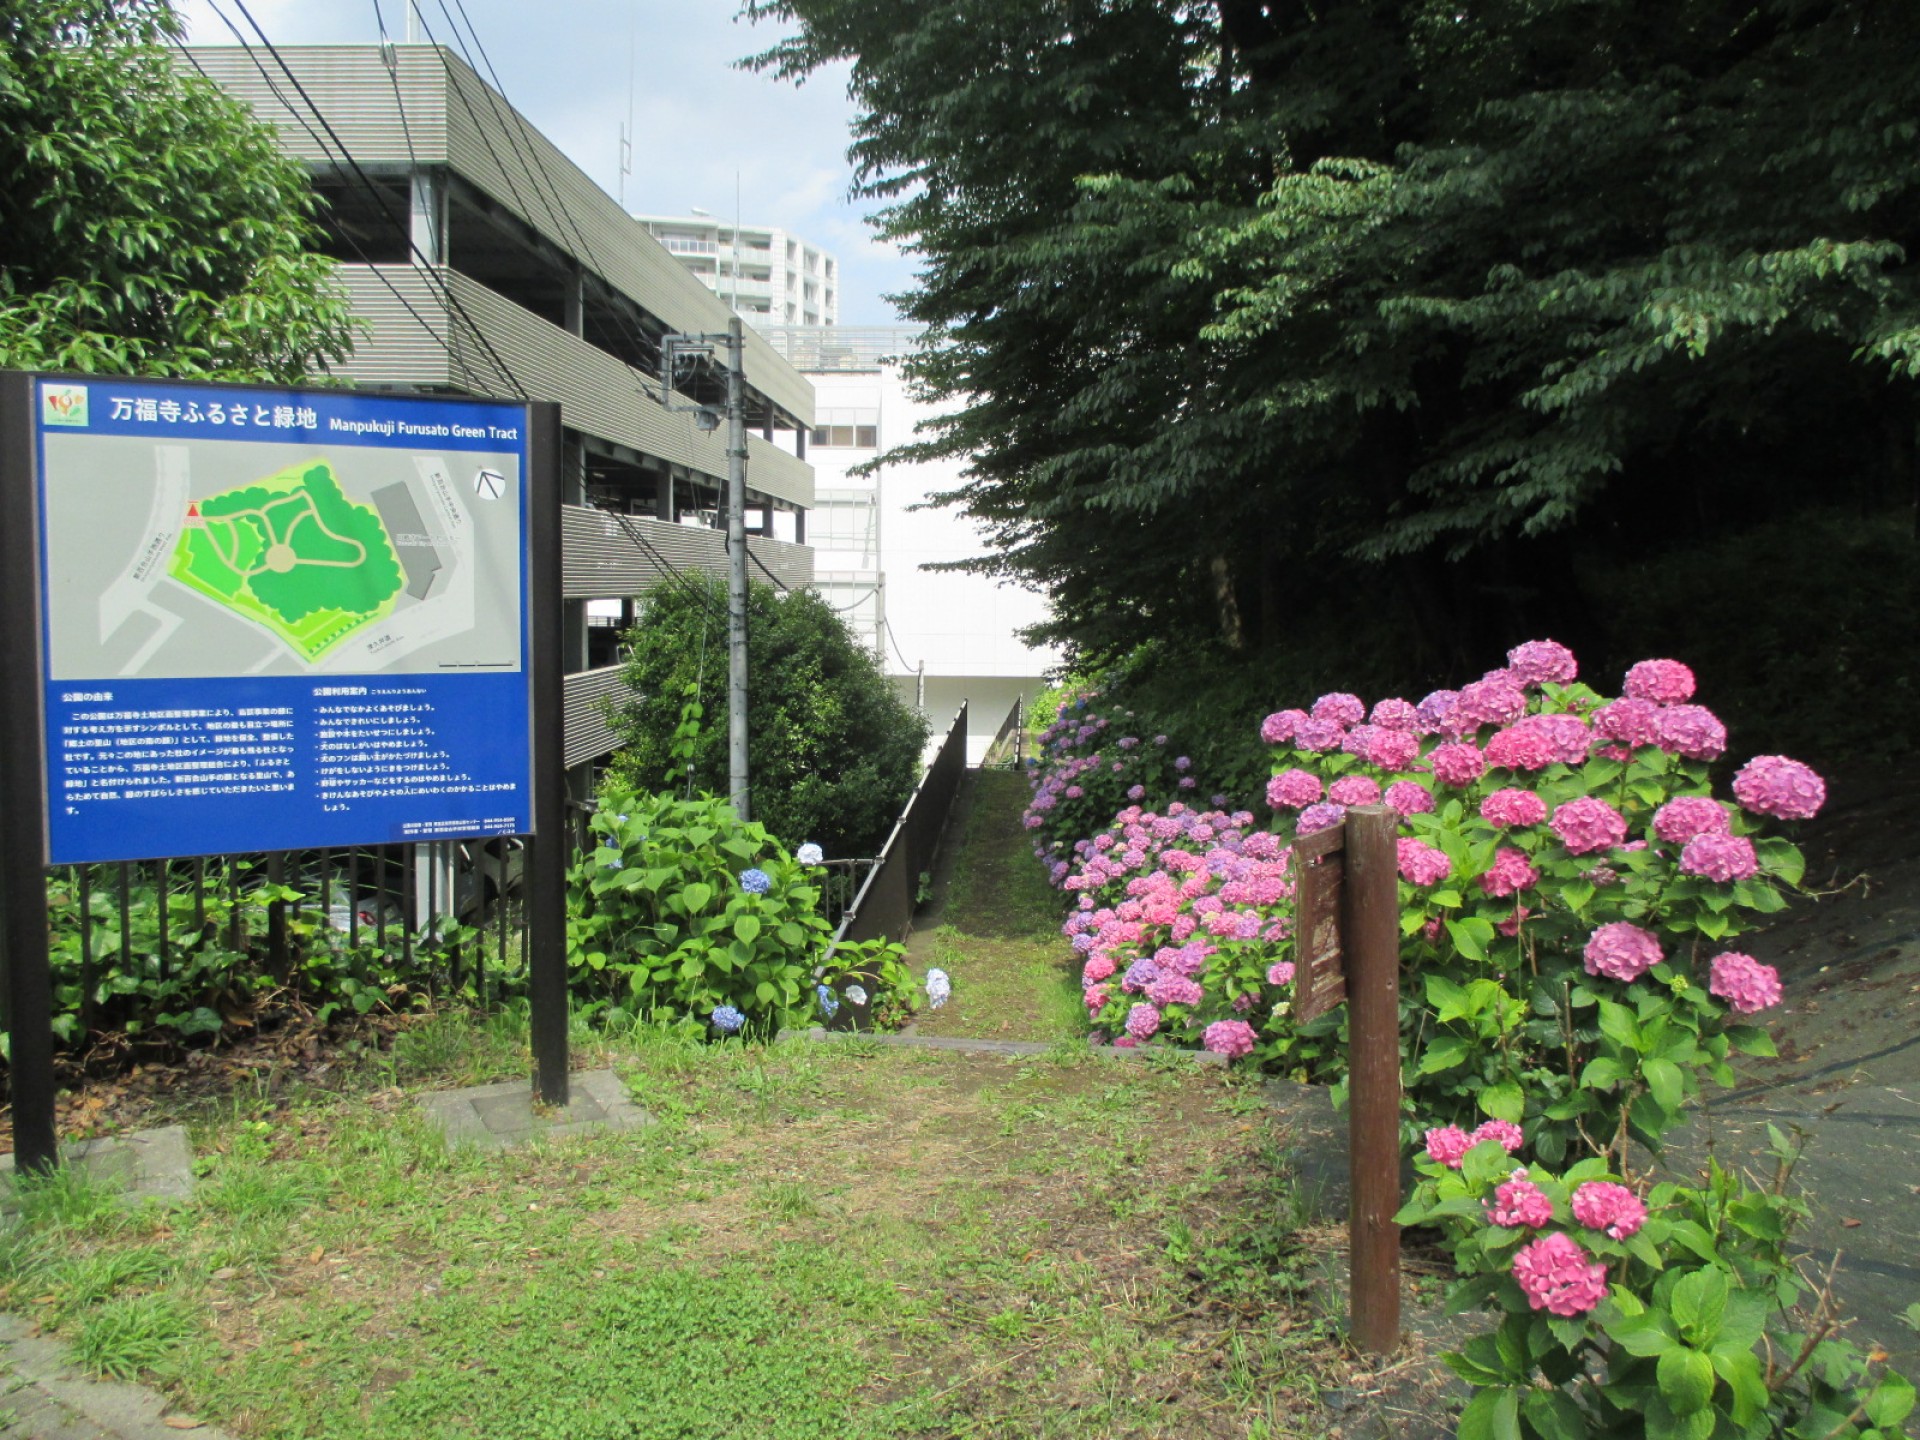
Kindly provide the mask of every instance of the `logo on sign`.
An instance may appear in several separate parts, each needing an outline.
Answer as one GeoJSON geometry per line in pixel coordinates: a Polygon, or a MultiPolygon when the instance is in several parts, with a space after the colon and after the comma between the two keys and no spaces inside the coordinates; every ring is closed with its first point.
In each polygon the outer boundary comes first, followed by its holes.
{"type": "Polygon", "coordinates": [[[483,467],[474,475],[473,484],[474,491],[480,498],[488,500],[497,500],[503,495],[505,487],[505,477],[498,471],[483,467]]]}
{"type": "Polygon", "coordinates": [[[82,427],[89,425],[88,391],[84,385],[46,385],[42,391],[42,418],[44,425],[82,427]]]}

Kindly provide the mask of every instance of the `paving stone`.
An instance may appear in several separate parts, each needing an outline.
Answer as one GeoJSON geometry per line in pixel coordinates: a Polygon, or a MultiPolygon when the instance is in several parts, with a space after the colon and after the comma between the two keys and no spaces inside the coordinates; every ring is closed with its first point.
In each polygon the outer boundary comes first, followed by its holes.
{"type": "MultiPolygon", "coordinates": [[[[162,1203],[182,1203],[191,1198],[193,1185],[192,1156],[184,1126],[175,1125],[113,1137],[72,1142],[61,1148],[61,1161],[121,1190],[133,1202],[152,1200],[162,1203]]],[[[0,1179],[8,1183],[0,1195],[0,1213],[11,1214],[17,1211],[11,1187],[15,1158],[10,1154],[0,1158],[0,1179]]]]}
{"type": "Polygon", "coordinates": [[[164,1423],[173,1409],[162,1394],[137,1384],[90,1379],[73,1361],[69,1348],[63,1342],[33,1334],[32,1324],[20,1316],[0,1315],[0,1412],[9,1422],[0,1428],[0,1437],[31,1437],[35,1440],[166,1440],[187,1433],[205,1440],[229,1440],[221,1429],[203,1424],[187,1432],[164,1423]]]}
{"type": "Polygon", "coordinates": [[[508,1148],[529,1142],[558,1140],[584,1134],[635,1129],[653,1121],[630,1097],[612,1070],[578,1072],[570,1078],[570,1104],[564,1109],[535,1110],[530,1082],[513,1081],[425,1095],[420,1103],[430,1119],[440,1127],[449,1144],[469,1144],[485,1149],[508,1148]]]}

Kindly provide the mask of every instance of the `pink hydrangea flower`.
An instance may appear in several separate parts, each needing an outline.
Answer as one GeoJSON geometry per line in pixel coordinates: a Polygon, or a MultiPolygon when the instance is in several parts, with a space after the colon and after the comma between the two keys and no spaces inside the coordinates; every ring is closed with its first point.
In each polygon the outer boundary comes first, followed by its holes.
{"type": "Polygon", "coordinates": [[[1537,884],[1539,876],[1524,852],[1510,847],[1503,847],[1498,850],[1492,867],[1478,878],[1478,883],[1484,892],[1496,898],[1504,898],[1537,884]]]}
{"type": "Polygon", "coordinates": [[[1736,1013],[1751,1014],[1778,1004],[1782,998],[1782,990],[1777,970],[1744,953],[1726,952],[1712,959],[1710,967],[1709,993],[1726,1000],[1736,1013]]]}
{"type": "Polygon", "coordinates": [[[1297,833],[1304,835],[1339,824],[1344,820],[1345,807],[1331,803],[1321,803],[1308,806],[1301,813],[1297,822],[1297,833]]]}
{"type": "Polygon", "coordinates": [[[1085,1003],[1090,1013],[1096,1014],[1105,1006],[1109,998],[1109,992],[1106,987],[1097,985],[1086,989],[1084,996],[1085,1003]]]}
{"type": "Polygon", "coordinates": [[[1451,871],[1452,862],[1444,852],[1419,840],[1401,838],[1396,841],[1399,875],[1409,883],[1422,886],[1431,886],[1445,879],[1451,871]]]}
{"type": "Polygon", "coordinates": [[[1522,922],[1534,913],[1529,907],[1519,904],[1507,919],[1494,923],[1497,932],[1508,938],[1516,937],[1522,922]]]}
{"type": "Polygon", "coordinates": [[[1375,725],[1367,727],[1368,733],[1365,745],[1360,754],[1368,763],[1388,772],[1403,771],[1412,766],[1419,756],[1419,737],[1409,731],[1391,729],[1375,725]]]}
{"type": "Polygon", "coordinates": [[[1624,692],[1628,697],[1666,705],[1678,704],[1691,698],[1695,689],[1695,677],[1690,668],[1680,662],[1669,659],[1652,659],[1638,662],[1625,675],[1624,692]]]}
{"type": "Polygon", "coordinates": [[[1083,984],[1094,984],[1108,979],[1115,973],[1116,967],[1115,961],[1107,954],[1096,954],[1088,960],[1083,968],[1083,984]]]}
{"type": "Polygon", "coordinates": [[[1566,1234],[1553,1231],[1534,1240],[1516,1251],[1511,1270],[1531,1308],[1567,1318],[1592,1310],[1607,1294],[1605,1265],[1591,1261],[1586,1251],[1566,1234]]]}
{"type": "Polygon", "coordinates": [[[1524,1137],[1521,1127],[1512,1122],[1500,1119],[1488,1119],[1480,1124],[1469,1136],[1471,1144],[1476,1145],[1488,1140],[1498,1141],[1509,1154],[1515,1153],[1524,1145],[1524,1137]]]}
{"type": "Polygon", "coordinates": [[[1454,704],[1453,719],[1471,728],[1486,725],[1507,725],[1520,718],[1526,711],[1526,694],[1511,677],[1490,673],[1488,677],[1464,686],[1454,704]]]}
{"type": "Polygon", "coordinates": [[[1589,974],[1631,983],[1659,963],[1664,957],[1657,939],[1651,932],[1627,922],[1613,922],[1597,927],[1584,948],[1584,967],[1589,974]]]}
{"type": "Polygon", "coordinates": [[[1485,769],[1485,760],[1480,750],[1471,744],[1457,742],[1438,745],[1426,758],[1436,779],[1442,784],[1457,788],[1465,788],[1478,779],[1485,769]]]}
{"type": "Polygon", "coordinates": [[[1277,962],[1269,967],[1266,978],[1268,983],[1277,986],[1284,986],[1292,983],[1296,972],[1294,962],[1277,962]]]}
{"type": "Polygon", "coordinates": [[[1348,775],[1335,780],[1328,790],[1328,798],[1335,803],[1346,806],[1374,804],[1381,800],[1381,790],[1377,781],[1370,777],[1359,775],[1348,775]]]}
{"type": "Polygon", "coordinates": [[[1136,1003],[1129,1010],[1124,1022],[1127,1033],[1137,1041],[1143,1041],[1152,1037],[1159,1029],[1161,1018],[1159,1010],[1150,1004],[1136,1003]]]}
{"type": "Polygon", "coordinates": [[[1578,672],[1577,661],[1572,651],[1563,645],[1550,640],[1524,642],[1507,652],[1508,668],[1511,674],[1524,685],[1537,686],[1543,683],[1565,684],[1574,681],[1578,672]]]}
{"type": "Polygon", "coordinates": [[[1731,822],[1726,809],[1718,802],[1706,796],[1682,796],[1669,801],[1656,811],[1653,821],[1654,835],[1667,844],[1683,845],[1700,834],[1730,834],[1731,822]]]}
{"type": "Polygon", "coordinates": [[[1298,725],[1293,736],[1293,744],[1298,749],[1310,752],[1323,752],[1339,748],[1345,733],[1343,727],[1331,721],[1311,717],[1298,725]]]}
{"type": "Polygon", "coordinates": [[[1594,712],[1593,727],[1601,736],[1629,747],[1658,744],[1660,708],[1648,699],[1624,698],[1613,701],[1594,712]]]}
{"type": "Polygon", "coordinates": [[[1323,785],[1318,777],[1303,769],[1293,768],[1273,777],[1267,788],[1267,798],[1270,806],[1276,809],[1284,808],[1299,809],[1319,801],[1323,793],[1323,785]]]}
{"type": "Polygon", "coordinates": [[[1662,711],[1659,718],[1659,744],[1662,749],[1694,760],[1714,760],[1724,753],[1727,740],[1725,727],[1710,710],[1698,705],[1674,705],[1662,711]]]}
{"type": "Polygon", "coordinates": [[[1531,728],[1523,721],[1498,731],[1488,740],[1485,750],[1485,759],[1490,768],[1530,771],[1542,769],[1553,761],[1552,749],[1546,736],[1531,728]]]}
{"type": "Polygon", "coordinates": [[[1494,1224],[1508,1228],[1538,1228],[1551,1222],[1553,1214],[1552,1202],[1540,1188],[1528,1180],[1524,1169],[1516,1169],[1509,1180],[1499,1185],[1487,1207],[1488,1218],[1494,1224]]]}
{"type": "Polygon", "coordinates": [[[1544,800],[1536,792],[1518,788],[1507,788],[1492,793],[1482,802],[1480,814],[1491,824],[1505,828],[1515,828],[1536,825],[1547,818],[1547,808],[1544,800]]]}
{"type": "Polygon", "coordinates": [[[1146,996],[1154,1005],[1162,1007],[1173,1004],[1190,1005],[1198,1004],[1202,998],[1203,992],[1199,984],[1184,975],[1176,973],[1163,973],[1160,978],[1151,983],[1146,990],[1146,996]]]}
{"type": "MultiPolygon", "coordinates": [[[[1296,709],[1288,709],[1268,715],[1262,722],[1261,731],[1262,740],[1269,744],[1279,744],[1293,738],[1300,724],[1308,719],[1306,712],[1296,709]]],[[[1165,744],[1165,737],[1156,737],[1156,744],[1165,744]]]]}
{"type": "Polygon", "coordinates": [[[1756,756],[1735,775],[1732,786],[1736,799],[1749,812],[1787,819],[1806,819],[1817,813],[1826,800],[1826,788],[1820,776],[1808,766],[1783,756],[1756,756]]]}
{"type": "Polygon", "coordinates": [[[1648,1212],[1644,1204],[1632,1191],[1617,1183],[1602,1181],[1590,1181],[1579,1186],[1570,1199],[1572,1215],[1580,1224],[1605,1233],[1615,1240],[1624,1240],[1637,1233],[1646,1220],[1648,1212]]]}
{"type": "Polygon", "coordinates": [[[1472,1146],[1472,1142],[1467,1134],[1456,1125],[1428,1129],[1425,1133],[1426,1153],[1436,1162],[1451,1169],[1459,1169],[1463,1157],[1472,1146]]]}
{"type": "Polygon", "coordinates": [[[1357,696],[1344,692],[1333,692],[1321,696],[1315,700],[1311,709],[1312,718],[1333,723],[1344,728],[1361,723],[1366,717],[1367,707],[1357,696]]]}
{"type": "Polygon", "coordinates": [[[1459,694],[1453,690],[1436,690],[1423,698],[1415,708],[1420,722],[1419,729],[1422,734],[1456,733],[1452,728],[1452,713],[1459,694]]]}
{"type": "Polygon", "coordinates": [[[1624,841],[1627,830],[1626,821],[1613,807],[1595,797],[1582,796],[1563,804],[1554,812],[1551,827],[1569,853],[1577,855],[1610,849],[1624,841]]]}
{"type": "Polygon", "coordinates": [[[1393,731],[1415,732],[1421,723],[1417,708],[1405,699],[1390,697],[1381,700],[1375,704],[1369,718],[1374,726],[1393,731]]]}
{"type": "Polygon", "coordinates": [[[1696,836],[1687,842],[1681,853],[1679,865],[1680,872],[1723,883],[1747,879],[1758,872],[1759,864],[1752,841],[1744,837],[1727,834],[1704,833],[1696,836]]]}
{"type": "Polygon", "coordinates": [[[1385,802],[1404,818],[1419,813],[1429,813],[1435,809],[1435,801],[1429,789],[1413,781],[1401,780],[1388,786],[1384,794],[1385,802]]]}
{"type": "Polygon", "coordinates": [[[1141,800],[1145,795],[1145,787],[1140,784],[1135,784],[1126,792],[1129,799],[1136,801],[1141,800]]]}
{"type": "Polygon", "coordinates": [[[1239,1020],[1222,1020],[1206,1026],[1203,1036],[1203,1048],[1232,1059],[1248,1054],[1253,1049],[1256,1037],[1254,1030],[1247,1022],[1239,1020]]]}

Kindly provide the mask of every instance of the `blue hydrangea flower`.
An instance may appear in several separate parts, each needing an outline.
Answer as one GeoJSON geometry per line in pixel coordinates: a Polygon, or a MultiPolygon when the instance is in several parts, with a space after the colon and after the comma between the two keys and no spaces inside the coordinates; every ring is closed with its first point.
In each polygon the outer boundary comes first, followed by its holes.
{"type": "Polygon", "coordinates": [[[745,1017],[741,1011],[731,1005],[723,1004],[714,1008],[710,1017],[712,1025],[723,1033],[731,1035],[740,1031],[744,1024],[745,1017]]]}
{"type": "Polygon", "coordinates": [[[823,984],[816,984],[816,993],[820,1010],[825,1018],[831,1020],[840,1008],[840,1001],[829,986],[823,984]]]}
{"type": "Polygon", "coordinates": [[[772,884],[770,876],[764,870],[754,867],[742,872],[739,877],[740,887],[748,893],[758,895],[768,893],[772,884]]]}
{"type": "Polygon", "coordinates": [[[818,844],[807,842],[799,846],[795,853],[795,857],[798,862],[805,865],[817,865],[822,863],[824,859],[824,852],[818,844]]]}
{"type": "Polygon", "coordinates": [[[937,967],[929,969],[926,976],[925,985],[930,1008],[935,1009],[941,1008],[951,995],[951,981],[943,970],[937,967]]]}

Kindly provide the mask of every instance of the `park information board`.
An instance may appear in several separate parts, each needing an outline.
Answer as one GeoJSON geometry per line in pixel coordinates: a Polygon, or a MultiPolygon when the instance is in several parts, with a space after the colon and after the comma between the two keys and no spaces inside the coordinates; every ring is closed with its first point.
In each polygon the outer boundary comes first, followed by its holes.
{"type": "Polygon", "coordinates": [[[55,864],[528,833],[533,829],[528,636],[529,407],[492,402],[122,379],[33,378],[33,460],[39,515],[48,861],[55,864]]]}

